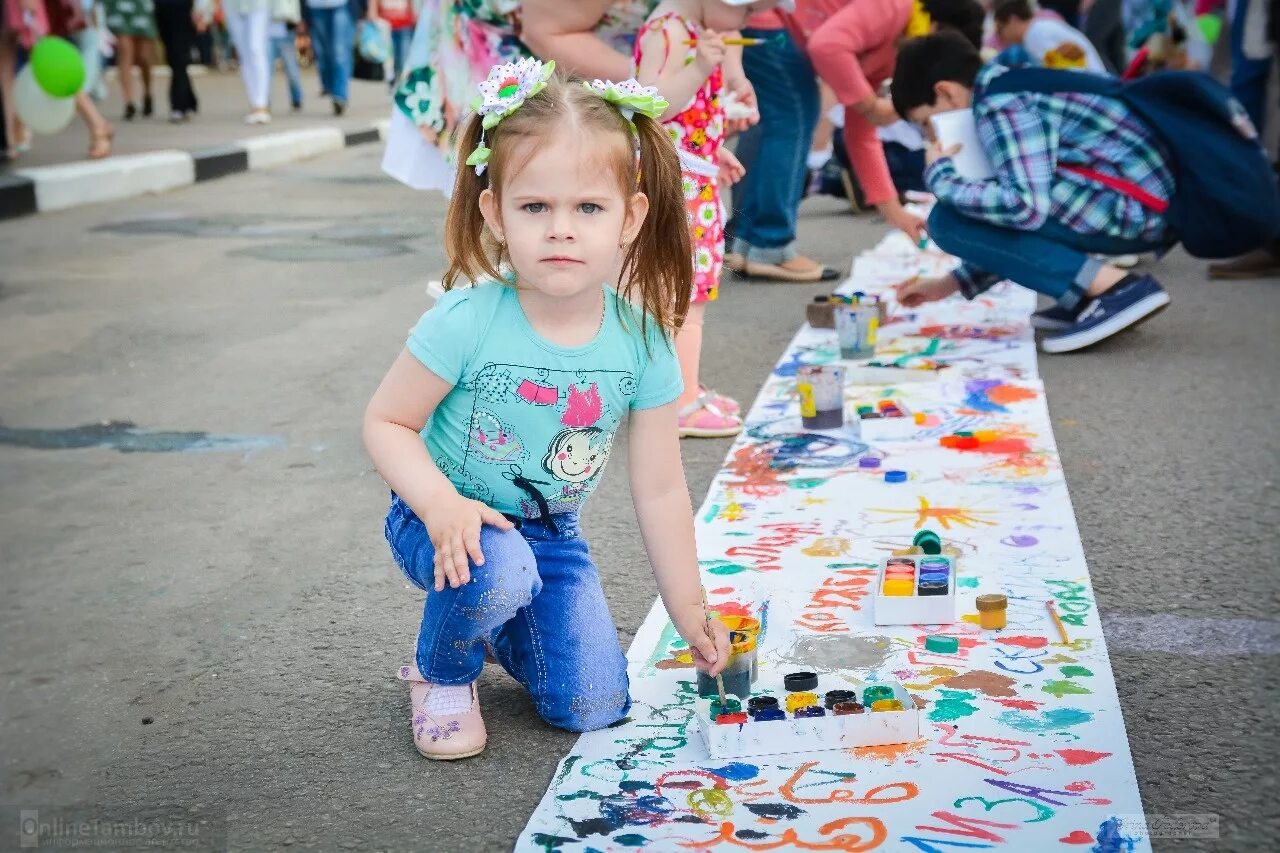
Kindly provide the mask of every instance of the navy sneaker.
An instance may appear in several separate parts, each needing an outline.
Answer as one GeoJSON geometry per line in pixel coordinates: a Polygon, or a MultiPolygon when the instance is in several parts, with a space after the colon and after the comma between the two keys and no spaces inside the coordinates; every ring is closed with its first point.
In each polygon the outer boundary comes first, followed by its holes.
{"type": "Polygon", "coordinates": [[[1083,349],[1147,319],[1167,306],[1170,301],[1169,295],[1153,277],[1148,275],[1130,276],[1090,302],[1068,329],[1044,339],[1040,347],[1047,353],[1062,353],[1083,349]]]}
{"type": "Polygon", "coordinates": [[[1030,325],[1035,329],[1051,331],[1065,330],[1074,324],[1078,315],[1088,304],[1089,300],[1081,299],[1073,309],[1067,309],[1058,304],[1032,314],[1030,318],[1030,325]]]}

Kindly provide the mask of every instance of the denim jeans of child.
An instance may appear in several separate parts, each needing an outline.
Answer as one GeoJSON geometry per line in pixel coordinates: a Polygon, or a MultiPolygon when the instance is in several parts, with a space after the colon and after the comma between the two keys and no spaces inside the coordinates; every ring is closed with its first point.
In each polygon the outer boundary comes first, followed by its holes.
{"type": "Polygon", "coordinates": [[[1085,296],[1085,291],[1105,262],[1090,255],[1110,255],[1135,254],[1167,248],[1168,244],[1120,238],[1106,235],[1078,233],[1055,221],[1048,221],[1037,231],[1022,231],[966,216],[945,203],[937,203],[930,214],[927,228],[929,236],[942,250],[963,260],[986,273],[985,284],[1006,279],[1053,298],[1066,308],[1074,308],[1085,296]]]}
{"type": "Polygon", "coordinates": [[[735,153],[746,168],[746,174],[734,191],[732,232],[735,238],[733,251],[748,252],[751,260],[763,263],[780,263],[794,256],[798,209],[808,177],[807,158],[821,106],[813,67],[786,30],[742,30],[744,37],[766,39],[766,43],[743,50],[743,65],[756,94],[761,121],[742,134],[735,153]]]}
{"type": "Polygon", "coordinates": [[[529,691],[538,713],[550,724],[572,731],[601,729],[624,717],[630,708],[627,666],[587,544],[581,537],[576,513],[553,514],[554,527],[543,520],[512,519],[519,527],[506,532],[485,524],[479,541],[486,561],[482,567],[470,562],[471,581],[460,587],[434,591],[434,549],[423,523],[399,497],[393,494],[384,530],[395,560],[408,579],[427,593],[415,659],[422,676],[432,683],[459,685],[475,681],[484,665],[486,640],[503,667],[529,691]]]}

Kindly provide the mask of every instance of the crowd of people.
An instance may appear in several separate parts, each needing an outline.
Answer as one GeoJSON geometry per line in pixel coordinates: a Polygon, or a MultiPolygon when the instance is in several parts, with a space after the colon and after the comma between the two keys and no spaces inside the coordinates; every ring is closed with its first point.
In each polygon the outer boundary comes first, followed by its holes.
{"type": "MultiPolygon", "coordinates": [[[[383,168],[409,185],[448,193],[445,292],[418,321],[364,413],[364,445],[392,493],[384,534],[405,577],[427,594],[413,662],[398,671],[410,689],[414,746],[427,758],[450,761],[482,752],[487,738],[475,681],[488,657],[526,687],[546,722],[576,732],[612,726],[630,711],[626,664],[577,518],[596,485],[623,417],[628,418],[631,488],[638,524],[667,614],[698,668],[716,674],[728,661],[728,632],[707,613],[678,438],[732,436],[744,429],[739,404],[701,381],[702,322],[731,268],[747,278],[818,283],[836,275],[796,251],[797,208],[809,186],[825,92],[847,195],[926,248],[930,241],[962,262],[947,276],[901,282],[897,300],[907,308],[960,293],[970,298],[1006,278],[1053,299],[1034,319],[1048,353],[1081,350],[1148,319],[1171,301],[1155,276],[1117,264],[1116,256],[1164,252],[1178,244],[1205,259],[1252,252],[1220,275],[1275,270],[1280,188],[1254,127],[1264,125],[1266,102],[1250,98],[1257,79],[1232,69],[1243,107],[1199,67],[1222,19],[1211,7],[1191,11],[1172,1],[1058,3],[1046,10],[1020,0],[808,0],[597,0],[578,2],[442,2],[421,19],[402,77],[383,168]],[[932,211],[906,203],[907,187],[927,190],[932,211]],[[970,131],[959,144],[941,129],[957,123],[970,131]]],[[[1239,0],[1229,11],[1232,50],[1260,63],[1250,24],[1259,0],[1239,0]]]]}
{"type": "Polygon", "coordinates": [[[189,70],[194,63],[219,68],[235,63],[242,79],[247,103],[246,124],[267,124],[272,120],[271,81],[278,63],[288,82],[291,111],[303,109],[302,64],[313,63],[319,72],[322,97],[329,97],[334,115],[343,115],[348,105],[350,83],[357,63],[364,61],[371,67],[368,77],[395,80],[404,65],[419,6],[417,0],[0,0],[0,103],[4,107],[0,129],[0,161],[18,161],[34,140],[14,108],[14,80],[36,41],[47,34],[63,37],[79,46],[87,73],[86,84],[75,105],[90,131],[89,160],[110,156],[115,129],[96,105],[107,96],[103,70],[113,64],[124,106],[119,120],[130,122],[154,118],[156,111],[152,69],[159,57],[169,66],[168,121],[187,122],[199,113],[199,100],[189,70]],[[358,36],[364,28],[365,49],[357,49],[358,36]]]}

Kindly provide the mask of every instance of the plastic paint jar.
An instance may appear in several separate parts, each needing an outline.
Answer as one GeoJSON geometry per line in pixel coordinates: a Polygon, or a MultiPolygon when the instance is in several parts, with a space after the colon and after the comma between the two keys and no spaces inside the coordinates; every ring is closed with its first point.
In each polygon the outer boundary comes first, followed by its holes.
{"type": "Polygon", "coordinates": [[[1007,606],[1007,597],[1002,594],[986,594],[977,596],[975,603],[978,611],[980,627],[985,630],[1000,630],[1006,628],[1007,606]]]}

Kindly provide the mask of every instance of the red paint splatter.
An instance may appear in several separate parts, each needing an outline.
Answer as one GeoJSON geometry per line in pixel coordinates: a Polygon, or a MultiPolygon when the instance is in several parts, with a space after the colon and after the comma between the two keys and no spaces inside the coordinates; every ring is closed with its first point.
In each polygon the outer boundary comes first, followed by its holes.
{"type": "Polygon", "coordinates": [[[1029,388],[1007,384],[1000,384],[990,388],[986,392],[988,399],[995,403],[1003,405],[1034,399],[1037,395],[1036,391],[1029,388]]]}
{"type": "Polygon", "coordinates": [[[1032,700],[1022,699],[996,699],[993,700],[1006,707],[1022,710],[1034,710],[1040,707],[1043,703],[1032,700]]]}
{"type": "Polygon", "coordinates": [[[1076,830],[1059,839],[1060,842],[1068,844],[1091,844],[1094,840],[1093,836],[1088,832],[1081,830],[1076,830]]]}
{"type": "Polygon", "coordinates": [[[1020,635],[1018,636],[1012,636],[996,638],[996,642],[1007,645],[1013,645],[1028,649],[1036,649],[1043,648],[1048,645],[1048,641],[1046,637],[1024,636],[1020,635]]]}
{"type": "Polygon", "coordinates": [[[1092,764],[1104,758],[1108,757],[1113,753],[1105,752],[1096,752],[1087,750],[1075,749],[1061,749],[1056,751],[1064,760],[1069,765],[1076,766],[1092,764]]]}
{"type": "Polygon", "coordinates": [[[1076,792],[1081,792],[1094,789],[1095,785],[1091,782],[1087,781],[1076,781],[1068,784],[1064,786],[1065,790],[1076,792]]]}
{"type": "Polygon", "coordinates": [[[976,452],[987,454],[1006,455],[1013,454],[1020,455],[1030,453],[1031,449],[1026,439],[1006,438],[979,444],[978,448],[972,448],[976,452]]]}
{"type": "Polygon", "coordinates": [[[1082,801],[1086,804],[1093,805],[1110,805],[1112,801],[1110,799],[1100,798],[1089,798],[1082,801]]]}
{"type": "Polygon", "coordinates": [[[691,781],[668,782],[663,785],[664,788],[670,788],[691,790],[695,790],[703,787],[703,783],[698,781],[691,781]]]}
{"type": "Polygon", "coordinates": [[[730,594],[736,590],[732,587],[721,587],[709,591],[713,594],[719,595],[723,595],[730,594]]]}

